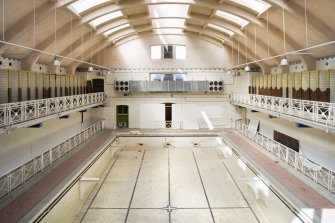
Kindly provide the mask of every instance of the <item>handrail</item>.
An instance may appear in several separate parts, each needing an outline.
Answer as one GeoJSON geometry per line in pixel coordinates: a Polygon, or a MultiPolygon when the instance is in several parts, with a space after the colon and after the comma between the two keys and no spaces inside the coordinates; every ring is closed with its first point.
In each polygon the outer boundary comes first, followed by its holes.
{"type": "Polygon", "coordinates": [[[26,101],[22,102],[8,103],[4,104],[0,104],[0,133],[3,132],[14,130],[15,128],[24,127],[35,124],[42,119],[52,118],[56,116],[64,115],[77,110],[84,109],[102,104],[104,99],[104,95],[103,91],[98,93],[85,94],[69,96],[26,101]],[[37,121],[33,123],[35,119],[37,121]]]}
{"type": "Polygon", "coordinates": [[[82,131],[71,137],[66,140],[60,144],[47,151],[42,154],[35,157],[29,161],[20,166],[13,170],[5,174],[0,177],[0,198],[11,193],[14,189],[18,187],[34,176],[41,172],[46,168],[52,165],[55,161],[59,159],[82,143],[95,134],[105,128],[105,120],[100,120],[82,131]]]}
{"type": "Polygon", "coordinates": [[[248,94],[237,94],[235,93],[230,96],[232,103],[255,110],[267,113],[274,116],[307,125],[312,127],[321,129],[327,132],[335,133],[335,103],[330,103],[314,101],[303,100],[287,98],[267,96],[262,95],[248,94]]]}
{"type": "Polygon", "coordinates": [[[312,180],[316,184],[321,186],[326,189],[331,193],[335,194],[335,173],[332,171],[316,163],[311,161],[306,157],[289,148],[278,142],[263,135],[258,132],[253,131],[249,130],[247,125],[245,125],[240,122],[235,122],[235,130],[247,137],[251,140],[259,145],[268,153],[279,159],[277,160],[280,162],[292,170],[293,170],[312,180]]]}

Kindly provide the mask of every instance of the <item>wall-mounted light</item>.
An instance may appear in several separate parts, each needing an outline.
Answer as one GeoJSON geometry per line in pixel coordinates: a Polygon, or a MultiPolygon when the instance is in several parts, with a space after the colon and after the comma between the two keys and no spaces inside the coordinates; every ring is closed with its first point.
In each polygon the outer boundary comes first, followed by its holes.
{"type": "Polygon", "coordinates": [[[93,72],[94,70],[92,66],[90,65],[88,68],[89,73],[90,72],[93,72]]]}

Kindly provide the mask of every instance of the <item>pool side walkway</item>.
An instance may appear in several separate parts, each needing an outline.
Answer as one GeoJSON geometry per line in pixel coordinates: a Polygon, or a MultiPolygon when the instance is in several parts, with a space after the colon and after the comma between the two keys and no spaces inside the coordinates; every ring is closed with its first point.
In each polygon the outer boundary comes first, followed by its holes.
{"type": "Polygon", "coordinates": [[[86,142],[80,145],[76,152],[72,154],[58,166],[52,167],[52,170],[44,177],[19,196],[12,201],[6,206],[0,210],[0,222],[7,223],[12,223],[20,221],[23,217],[27,214],[46,196],[69,175],[73,171],[82,163],[86,161],[93,153],[107,142],[111,140],[113,136],[112,134],[112,130],[105,129],[98,133],[86,142]]]}
{"type": "Polygon", "coordinates": [[[264,171],[269,175],[275,180],[291,194],[290,198],[293,196],[303,203],[306,207],[304,208],[314,210],[314,217],[313,221],[317,222],[321,220],[320,219],[323,210],[330,209],[334,209],[331,213],[327,212],[327,219],[329,219],[330,217],[329,214],[334,215],[330,219],[335,219],[335,205],[330,201],[312,188],[307,185],[302,181],[257,149],[248,140],[238,133],[232,130],[224,130],[225,134],[225,138],[229,140],[233,144],[237,147],[236,149],[241,152],[244,153],[264,171]]]}

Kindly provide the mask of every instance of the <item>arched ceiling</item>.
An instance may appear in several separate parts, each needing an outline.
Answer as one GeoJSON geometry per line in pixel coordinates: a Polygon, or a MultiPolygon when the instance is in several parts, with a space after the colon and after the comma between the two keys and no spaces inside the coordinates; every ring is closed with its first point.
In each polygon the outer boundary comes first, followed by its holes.
{"type": "MultiPolygon", "coordinates": [[[[115,47],[138,38],[154,35],[158,36],[165,45],[165,35],[187,35],[213,43],[220,47],[232,47],[231,52],[247,58],[252,61],[277,55],[315,45],[335,40],[335,17],[331,15],[335,9],[335,2],[331,0],[322,0],[318,1],[310,0],[12,0],[10,1],[3,1],[2,10],[4,20],[1,21],[2,40],[12,43],[28,47],[23,49],[5,44],[0,44],[0,54],[11,57],[22,59],[28,67],[37,62],[51,63],[55,55],[63,56],[62,62],[63,66],[73,66],[81,63],[77,61],[73,62],[70,58],[86,61],[103,49],[111,45],[115,47]],[[29,48],[49,52],[49,55],[33,52],[29,48]]],[[[335,54],[335,46],[329,46],[320,50],[298,55],[288,55],[290,60],[304,60],[308,61],[312,58],[335,54]]],[[[270,66],[278,64],[279,58],[264,61],[261,66],[270,66]]],[[[238,65],[236,61],[231,66],[238,65]]]]}

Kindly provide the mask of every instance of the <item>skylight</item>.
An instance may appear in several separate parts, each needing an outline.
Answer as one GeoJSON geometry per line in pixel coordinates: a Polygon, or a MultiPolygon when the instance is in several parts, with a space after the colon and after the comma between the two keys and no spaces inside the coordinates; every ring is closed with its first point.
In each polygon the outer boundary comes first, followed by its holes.
{"type": "Polygon", "coordinates": [[[231,38],[234,34],[234,32],[232,32],[232,31],[220,26],[213,24],[208,24],[208,27],[218,30],[218,31],[223,32],[230,36],[231,38]]]}
{"type": "Polygon", "coordinates": [[[104,33],[105,36],[109,36],[109,35],[125,28],[130,27],[130,25],[128,24],[123,24],[125,25],[121,25],[113,28],[105,32],[104,33]]]}
{"type": "Polygon", "coordinates": [[[175,28],[173,27],[184,28],[185,26],[185,19],[152,19],[153,27],[156,28],[175,28]]]}
{"type": "Polygon", "coordinates": [[[217,16],[230,21],[237,24],[241,26],[241,28],[246,26],[246,25],[250,22],[240,17],[223,11],[217,10],[215,14],[217,16]]]}
{"type": "Polygon", "coordinates": [[[154,33],[157,34],[168,34],[177,35],[181,35],[183,34],[183,30],[182,29],[168,28],[162,28],[160,29],[153,29],[154,33]]]}
{"type": "Polygon", "coordinates": [[[148,7],[151,18],[162,18],[166,17],[175,18],[185,18],[187,15],[189,9],[189,5],[175,4],[161,4],[157,5],[149,5],[148,7]]]}
{"type": "Polygon", "coordinates": [[[120,11],[117,11],[110,13],[97,18],[90,22],[91,25],[95,27],[106,22],[123,16],[123,13],[120,11]]]}
{"type": "Polygon", "coordinates": [[[68,8],[73,11],[77,14],[79,14],[87,10],[96,6],[104,3],[109,1],[111,0],[79,0],[71,4],[68,8]]]}
{"type": "Polygon", "coordinates": [[[247,7],[260,14],[264,12],[271,7],[271,5],[261,0],[231,0],[231,1],[241,5],[247,7]]]}

